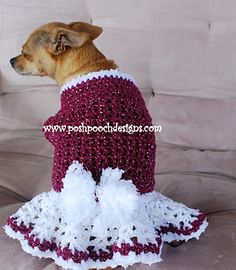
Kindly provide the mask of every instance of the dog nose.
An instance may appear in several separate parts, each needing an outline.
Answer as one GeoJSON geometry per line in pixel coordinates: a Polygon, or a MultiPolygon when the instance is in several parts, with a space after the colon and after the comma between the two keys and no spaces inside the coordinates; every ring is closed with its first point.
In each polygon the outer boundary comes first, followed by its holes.
{"type": "Polygon", "coordinates": [[[13,57],[11,60],[10,58],[10,63],[12,67],[13,67],[16,61],[15,57],[14,59],[13,57]]]}

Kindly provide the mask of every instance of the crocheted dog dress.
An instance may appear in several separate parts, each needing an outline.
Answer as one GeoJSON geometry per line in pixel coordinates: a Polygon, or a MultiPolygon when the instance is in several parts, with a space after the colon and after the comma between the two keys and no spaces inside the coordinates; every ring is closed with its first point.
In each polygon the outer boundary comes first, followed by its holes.
{"type": "Polygon", "coordinates": [[[111,127],[130,125],[143,127],[152,125],[152,121],[141,94],[136,86],[132,77],[117,70],[107,70],[91,73],[76,78],[62,87],[61,96],[61,108],[56,115],[49,118],[44,125],[45,136],[55,147],[52,177],[52,191],[41,193],[25,204],[14,214],[9,217],[4,228],[8,235],[20,241],[23,249],[27,252],[35,256],[54,259],[56,263],[66,269],[81,270],[96,268],[115,267],[119,265],[126,267],[139,262],[149,264],[161,261],[161,250],[164,242],[170,242],[174,240],[188,240],[192,238],[199,238],[200,234],[205,231],[208,224],[204,215],[201,211],[189,208],[162,195],[154,190],[155,142],[155,133],[150,131],[126,132],[122,129],[109,132],[105,130],[84,132],[74,127],[89,126],[104,127],[108,122],[111,127]]]}

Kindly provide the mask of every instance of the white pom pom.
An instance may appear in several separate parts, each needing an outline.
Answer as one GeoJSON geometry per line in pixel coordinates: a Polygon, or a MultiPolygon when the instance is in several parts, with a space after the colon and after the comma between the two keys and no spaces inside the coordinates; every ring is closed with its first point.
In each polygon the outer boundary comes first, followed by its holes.
{"type": "Polygon", "coordinates": [[[105,228],[109,227],[114,228],[118,226],[126,225],[133,221],[133,215],[138,206],[138,193],[135,186],[131,180],[122,180],[121,178],[123,170],[116,168],[117,169],[108,168],[103,170],[99,185],[98,184],[96,193],[99,201],[100,213],[97,217],[94,223],[95,230],[98,234],[104,232],[105,228]]]}
{"type": "Polygon", "coordinates": [[[63,211],[67,221],[70,224],[75,224],[87,223],[85,222],[91,219],[94,214],[95,209],[96,205],[95,197],[94,193],[96,184],[92,177],[91,172],[89,172],[84,169],[82,164],[75,160],[72,165],[68,168],[65,178],[63,179],[64,187],[61,192],[61,202],[63,211]]]}

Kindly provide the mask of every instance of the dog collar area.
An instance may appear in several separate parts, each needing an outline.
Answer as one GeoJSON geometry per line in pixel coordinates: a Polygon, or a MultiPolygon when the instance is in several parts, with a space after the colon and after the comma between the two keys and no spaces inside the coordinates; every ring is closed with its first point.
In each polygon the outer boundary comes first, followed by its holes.
{"type": "Polygon", "coordinates": [[[108,70],[103,70],[89,73],[81,76],[77,76],[68,82],[64,84],[61,88],[61,94],[65,91],[66,91],[79,84],[85,82],[89,80],[97,79],[101,79],[105,77],[109,77],[120,78],[128,80],[134,83],[135,83],[134,79],[131,75],[121,72],[117,69],[112,69],[108,70]]]}

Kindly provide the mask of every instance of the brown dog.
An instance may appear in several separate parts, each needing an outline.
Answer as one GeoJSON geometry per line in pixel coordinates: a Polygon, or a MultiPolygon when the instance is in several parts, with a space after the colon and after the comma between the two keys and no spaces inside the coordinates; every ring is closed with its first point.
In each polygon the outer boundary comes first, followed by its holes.
{"type": "Polygon", "coordinates": [[[105,56],[96,48],[93,42],[103,31],[101,27],[91,25],[91,24],[80,22],[75,22],[68,24],[53,22],[44,25],[35,30],[30,36],[22,48],[22,53],[18,56],[11,59],[10,62],[12,66],[19,74],[24,75],[49,76],[57,82],[60,86],[74,77],[78,75],[83,75],[90,72],[111,69],[116,69],[117,65],[111,60],[107,60],[105,56]]]}
{"type": "MultiPolygon", "coordinates": [[[[44,25],[35,30],[30,36],[22,48],[22,53],[18,56],[11,59],[10,62],[13,68],[20,74],[25,75],[48,76],[55,80],[60,86],[69,81],[78,75],[84,75],[90,72],[103,70],[116,69],[117,65],[111,60],[107,60],[105,56],[96,48],[93,42],[103,31],[101,27],[91,25],[91,24],[80,22],[76,22],[68,24],[53,22],[44,25]]],[[[175,247],[183,242],[174,241],[170,244],[175,247]]],[[[113,269],[109,267],[105,269],[107,270],[113,269]]]]}

